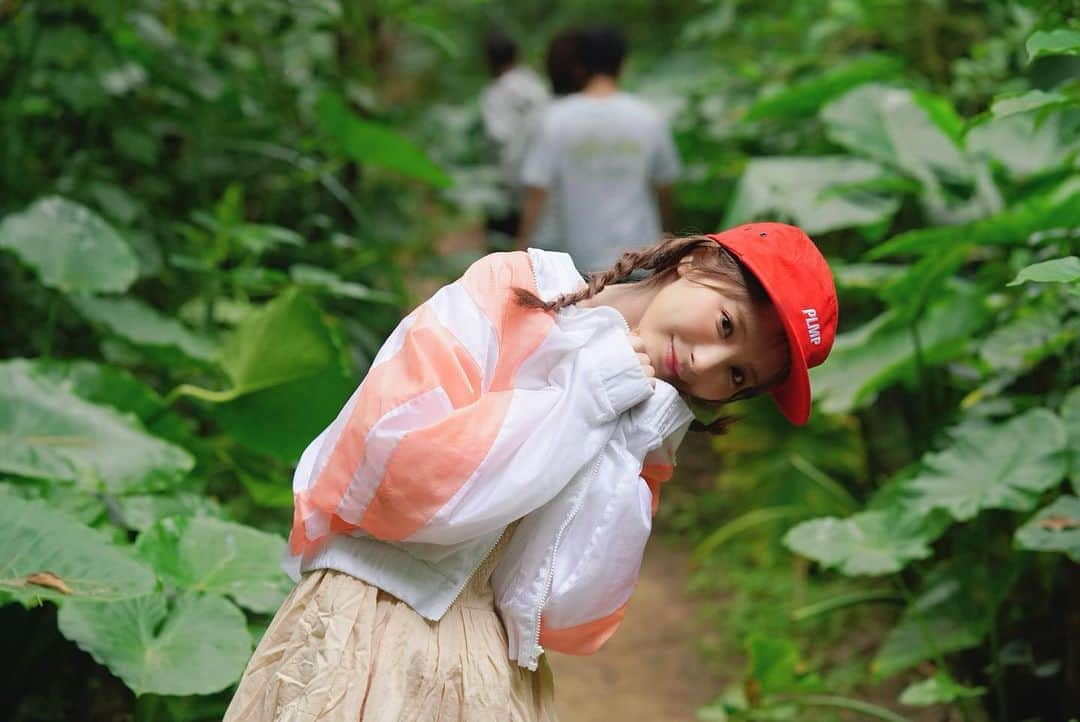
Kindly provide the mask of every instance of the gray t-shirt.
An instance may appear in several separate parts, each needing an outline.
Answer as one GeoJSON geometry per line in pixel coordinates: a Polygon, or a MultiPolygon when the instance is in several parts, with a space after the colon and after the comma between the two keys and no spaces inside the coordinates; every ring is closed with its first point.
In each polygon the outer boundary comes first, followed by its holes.
{"type": "Polygon", "coordinates": [[[673,184],[680,170],[679,158],[666,122],[653,108],[631,94],[621,92],[606,96],[571,95],[550,104],[543,115],[526,152],[522,173],[523,185],[547,189],[551,210],[533,243],[539,247],[568,251],[580,269],[591,271],[610,268],[623,250],[657,242],[662,235],[654,188],[673,184]]]}

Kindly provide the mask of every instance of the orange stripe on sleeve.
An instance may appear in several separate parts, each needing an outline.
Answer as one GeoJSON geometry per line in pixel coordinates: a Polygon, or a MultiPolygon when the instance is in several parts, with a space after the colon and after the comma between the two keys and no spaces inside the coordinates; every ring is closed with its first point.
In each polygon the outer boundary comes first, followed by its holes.
{"type": "MultiPolygon", "coordinates": [[[[442,326],[432,310],[421,308],[401,347],[394,356],[372,369],[364,380],[354,408],[336,443],[332,453],[310,492],[311,504],[324,513],[335,514],[363,459],[365,440],[372,427],[389,412],[412,399],[438,387],[444,389],[454,409],[464,407],[480,396],[482,383],[481,371],[468,352],[447,329],[442,326]]],[[[346,523],[357,524],[361,519],[345,518],[346,523]]]]}
{"type": "Polygon", "coordinates": [[[621,623],[629,604],[629,600],[610,614],[595,620],[568,628],[553,629],[546,627],[542,618],[541,622],[540,644],[546,649],[573,655],[586,655],[595,653],[615,632],[621,623]]]}
{"type": "Polygon", "coordinates": [[[397,446],[389,462],[385,476],[361,521],[361,528],[379,539],[403,540],[424,526],[430,519],[472,476],[491,448],[501,428],[512,397],[512,392],[490,392],[475,404],[454,412],[434,425],[408,433],[397,446]]]}
{"type": "Polygon", "coordinates": [[[492,324],[499,342],[499,358],[490,386],[491,390],[499,391],[513,388],[516,374],[523,363],[543,341],[554,322],[551,314],[520,306],[511,290],[517,286],[538,294],[531,263],[526,252],[492,254],[473,264],[460,281],[472,299],[492,324]]]}
{"type": "Polygon", "coordinates": [[[661,484],[669,480],[673,474],[674,468],[671,464],[655,463],[645,463],[641,471],[641,476],[649,487],[652,497],[652,504],[651,508],[652,514],[655,514],[659,504],[661,484]]]}

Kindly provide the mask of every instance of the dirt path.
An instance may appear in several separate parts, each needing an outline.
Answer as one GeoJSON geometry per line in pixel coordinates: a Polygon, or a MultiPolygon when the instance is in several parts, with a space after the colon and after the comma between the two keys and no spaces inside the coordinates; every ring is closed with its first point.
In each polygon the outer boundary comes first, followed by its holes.
{"type": "Polygon", "coordinates": [[[684,551],[670,547],[654,536],[647,547],[641,575],[622,626],[600,652],[587,658],[553,654],[549,660],[554,671],[557,707],[562,722],[658,722],[695,720],[697,708],[719,694],[722,685],[704,669],[694,643],[700,629],[696,621],[696,607],[686,594],[686,561],[684,551]]]}

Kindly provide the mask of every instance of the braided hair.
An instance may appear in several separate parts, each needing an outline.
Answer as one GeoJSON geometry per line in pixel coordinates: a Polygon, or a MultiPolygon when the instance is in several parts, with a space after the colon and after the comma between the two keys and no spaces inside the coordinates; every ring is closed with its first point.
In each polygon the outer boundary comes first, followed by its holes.
{"type": "MultiPolygon", "coordinates": [[[[554,312],[593,297],[607,286],[628,280],[635,271],[649,271],[650,275],[641,282],[648,285],[663,285],[672,280],[682,259],[700,248],[693,258],[693,270],[705,277],[711,277],[731,288],[745,293],[753,304],[771,304],[771,299],[755,275],[733,255],[709,237],[702,235],[668,237],[653,245],[624,252],[609,270],[587,274],[585,288],[561,296],[546,302],[530,291],[520,287],[514,289],[517,303],[522,306],[548,312],[554,312]]],[[[696,420],[690,425],[691,430],[707,432],[716,435],[724,433],[739,418],[722,414],[707,423],[696,420]]],[[[749,398],[757,395],[784,379],[791,369],[785,367],[779,374],[756,387],[743,389],[728,401],[749,398]]],[[[695,399],[695,405],[701,408],[718,411],[725,402],[695,399]]]]}

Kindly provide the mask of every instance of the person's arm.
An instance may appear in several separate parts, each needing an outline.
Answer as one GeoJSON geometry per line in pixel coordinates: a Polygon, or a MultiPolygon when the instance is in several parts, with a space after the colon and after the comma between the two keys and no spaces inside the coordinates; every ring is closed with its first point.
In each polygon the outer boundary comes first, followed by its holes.
{"type": "Polygon", "coordinates": [[[521,218],[518,235],[515,245],[515,250],[526,250],[532,241],[536,226],[547,202],[548,192],[546,188],[527,186],[524,193],[521,218]]]}
{"type": "Polygon", "coordinates": [[[660,219],[662,231],[672,233],[675,228],[675,213],[673,189],[671,185],[661,185],[654,188],[660,219]]]}
{"type": "Polygon", "coordinates": [[[675,452],[690,422],[690,412],[678,399],[674,387],[658,381],[656,394],[629,412],[600,458],[604,459],[585,494],[591,501],[581,505],[592,514],[579,513],[564,530],[563,543],[576,552],[556,558],[552,572],[552,593],[543,608],[539,641],[545,649],[577,655],[594,653],[618,628],[632,593],[658,501],[660,484],[672,476],[675,452]]]}
{"type": "Polygon", "coordinates": [[[496,530],[549,501],[599,452],[610,436],[620,414],[650,396],[653,390],[622,327],[601,325],[582,347],[567,348],[562,359],[546,358],[541,371],[529,370],[530,354],[555,324],[551,315],[517,305],[512,288],[521,287],[539,293],[527,253],[489,255],[472,265],[461,280],[444,288],[401,323],[381,349],[363,383],[324,434],[305,476],[294,479],[295,513],[290,545],[293,555],[306,552],[332,533],[364,532],[376,539],[449,545],[477,538],[496,530]]]}

